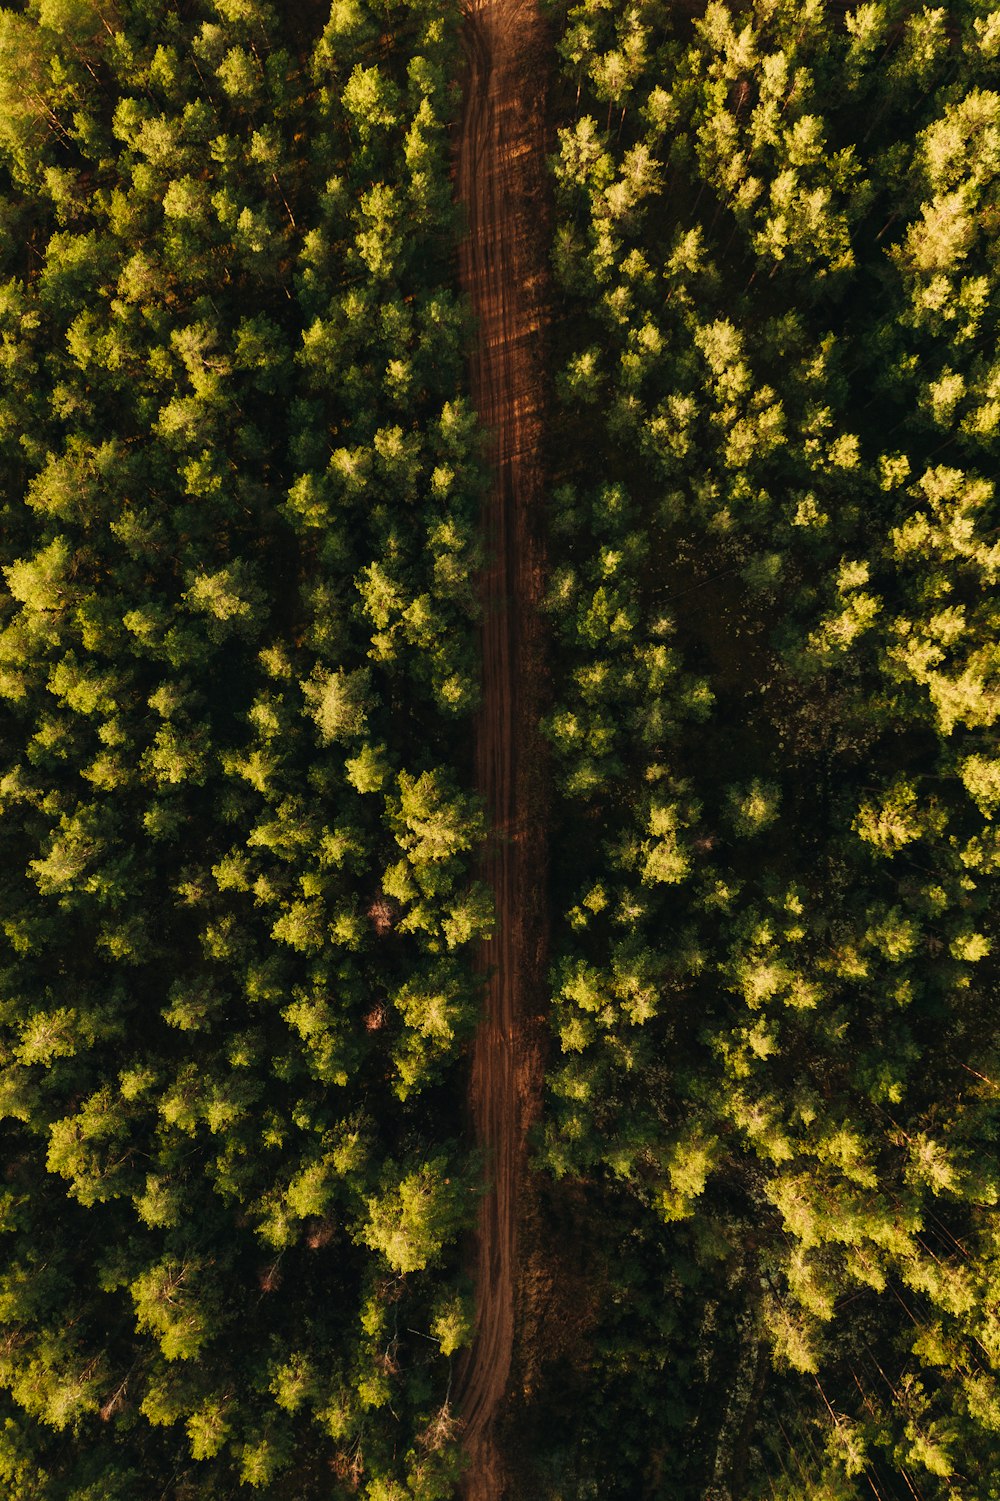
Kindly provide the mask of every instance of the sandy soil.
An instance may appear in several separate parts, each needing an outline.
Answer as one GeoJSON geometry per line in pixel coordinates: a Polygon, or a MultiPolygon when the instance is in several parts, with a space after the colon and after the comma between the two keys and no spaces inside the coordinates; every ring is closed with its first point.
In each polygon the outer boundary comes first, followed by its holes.
{"type": "Polygon", "coordinates": [[[546,49],[537,0],[470,0],[463,9],[467,70],[464,112],[458,139],[457,192],[469,219],[459,268],[479,326],[471,370],[473,400],[491,439],[495,484],[483,519],[487,566],[482,577],[484,701],[477,727],[477,778],[496,831],[485,856],[485,874],[495,894],[499,928],[480,956],[487,977],[483,1017],[473,1049],[469,1102],[476,1136],[485,1153],[488,1178],[477,1233],[477,1336],[462,1374],[461,1407],[470,1462],[465,1491],[468,1501],[497,1501],[505,1492],[503,1464],[494,1439],[494,1418],[507,1390],[515,1331],[519,1186],[525,1174],[525,1134],[541,1099],[541,1059],[538,1041],[546,949],[544,755],[537,728],[542,670],[539,607],[544,575],[541,511],[546,239],[544,218],[546,49]]]}

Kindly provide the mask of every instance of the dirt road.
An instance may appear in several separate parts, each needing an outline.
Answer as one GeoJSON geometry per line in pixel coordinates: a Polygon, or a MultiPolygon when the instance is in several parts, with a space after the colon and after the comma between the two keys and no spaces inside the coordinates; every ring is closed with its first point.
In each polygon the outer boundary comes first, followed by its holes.
{"type": "Polygon", "coordinates": [[[504,1493],[503,1465],[494,1440],[494,1420],[510,1378],[517,1284],[518,1187],[525,1170],[525,1133],[540,1098],[541,1066],[538,1038],[546,949],[544,761],[538,730],[542,643],[538,609],[543,586],[542,473],[544,291],[546,250],[543,216],[545,167],[544,86],[548,65],[537,0],[474,0],[464,6],[464,41],[468,67],[457,163],[457,192],[469,219],[459,268],[477,320],[478,340],[471,367],[473,400],[491,439],[495,484],[483,519],[487,564],[482,580],[484,700],[477,727],[477,781],[490,810],[495,835],[487,851],[485,873],[495,895],[499,928],[480,956],[487,979],[484,1014],[473,1050],[470,1105],[478,1141],[485,1151],[488,1179],[477,1228],[477,1336],[463,1374],[461,1402],[469,1461],[467,1501],[497,1501],[504,1493]]]}

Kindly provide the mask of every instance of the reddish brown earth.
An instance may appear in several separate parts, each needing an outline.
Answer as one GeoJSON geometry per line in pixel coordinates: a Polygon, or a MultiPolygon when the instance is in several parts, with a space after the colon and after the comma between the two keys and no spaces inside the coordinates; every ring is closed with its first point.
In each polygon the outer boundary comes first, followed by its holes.
{"type": "Polygon", "coordinates": [[[539,1031],[546,948],[544,758],[538,730],[542,671],[539,609],[545,572],[542,533],[543,338],[546,249],[544,216],[546,47],[537,0],[470,0],[463,12],[467,66],[464,111],[458,139],[457,192],[469,221],[459,269],[477,321],[478,339],[471,366],[472,395],[491,444],[494,483],[482,523],[487,562],[481,579],[483,703],[477,726],[476,775],[495,829],[485,857],[485,875],[495,895],[497,931],[480,956],[486,976],[484,1012],[473,1049],[470,1100],[474,1129],[486,1161],[487,1183],[480,1210],[476,1251],[477,1335],[463,1373],[461,1405],[469,1464],[465,1490],[468,1501],[495,1501],[505,1493],[503,1466],[494,1437],[495,1417],[508,1389],[515,1332],[520,1188],[526,1171],[526,1130],[538,1110],[541,1082],[539,1031]]]}

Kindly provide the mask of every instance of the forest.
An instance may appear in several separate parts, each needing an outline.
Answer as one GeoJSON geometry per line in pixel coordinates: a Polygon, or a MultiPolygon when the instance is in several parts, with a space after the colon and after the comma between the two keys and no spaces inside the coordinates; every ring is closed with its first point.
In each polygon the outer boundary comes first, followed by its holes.
{"type": "Polygon", "coordinates": [[[483,631],[484,521],[499,489],[470,370],[478,332],[454,177],[470,77],[469,13],[441,0],[23,0],[0,11],[0,1495],[20,1501],[772,1501],[1000,1501],[1000,1039],[996,950],[1000,825],[1000,12],[988,1],[546,0],[546,199],[533,218],[545,265],[543,496],[547,556],[539,681],[548,862],[544,995],[519,1001],[542,1060],[514,1157],[522,1211],[507,1393],[493,1421],[500,1469],[483,1478],[464,1444],[463,1391],[477,1354],[476,1219],[497,1169],[469,1126],[469,1062],[504,902],[484,877],[484,850],[514,837],[477,782],[476,747],[494,707],[483,631]]]}
{"type": "Polygon", "coordinates": [[[996,969],[998,632],[996,475],[1000,374],[996,360],[1000,162],[1000,12],[863,4],[834,21],[824,5],[761,2],[740,8],[711,3],[695,25],[665,24],[660,6],[571,8],[559,42],[565,111],[555,162],[559,461],[553,491],[551,609],[555,690],[549,724],[565,832],[553,842],[563,901],[553,956],[553,1052],[544,1162],[557,1177],[586,1178],[603,1210],[616,1284],[605,1297],[580,1444],[600,1495],[982,1498],[1000,1494],[996,969]]]}

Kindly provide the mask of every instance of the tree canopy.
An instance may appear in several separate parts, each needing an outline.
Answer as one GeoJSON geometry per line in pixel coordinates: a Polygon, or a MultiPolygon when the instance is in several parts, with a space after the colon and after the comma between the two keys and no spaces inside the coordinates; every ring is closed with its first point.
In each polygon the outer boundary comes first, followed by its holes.
{"type": "Polygon", "coordinates": [[[2,725],[0,1092],[5,1169],[0,1256],[0,1466],[8,1494],[47,1498],[341,1494],[449,1496],[457,1463],[448,1393],[454,1354],[469,1337],[468,1295],[457,1244],[475,1209],[475,1177],[461,1138],[461,1052],[477,1013],[470,949],[492,920],[474,868],[480,816],[464,770],[477,685],[473,575],[483,472],[461,366],[467,326],[452,274],[455,238],[446,132],[456,108],[456,30],[435,5],[335,6],[304,43],[300,22],[257,0],[207,0],[177,8],[143,0],[34,0],[0,15],[0,439],[4,474],[0,614],[2,725]]]}
{"type": "Polygon", "coordinates": [[[560,295],[551,599],[556,700],[547,726],[561,789],[558,885],[565,915],[555,954],[551,1107],[540,1157],[561,1180],[587,1186],[581,1211],[612,1267],[591,1341],[596,1368],[572,1389],[582,1445],[551,1452],[567,1483],[608,1495],[981,1498],[994,1493],[997,1432],[995,814],[997,690],[996,400],[997,13],[989,7],[762,3],[679,10],[582,4],[557,13],[565,109],[555,159],[555,269],[560,295]]]}

